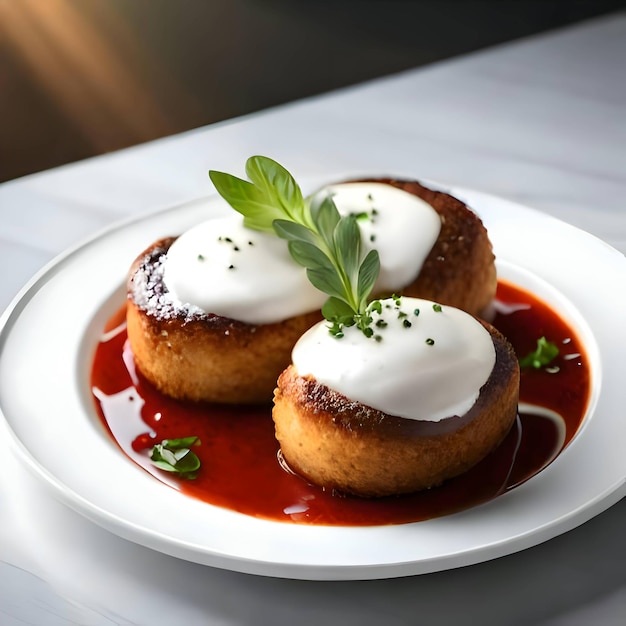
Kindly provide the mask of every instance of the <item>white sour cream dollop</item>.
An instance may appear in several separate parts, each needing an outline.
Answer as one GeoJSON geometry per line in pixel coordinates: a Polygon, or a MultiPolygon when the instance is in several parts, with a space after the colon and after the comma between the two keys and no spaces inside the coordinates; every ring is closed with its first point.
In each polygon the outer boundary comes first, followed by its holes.
{"type": "Polygon", "coordinates": [[[242,215],[234,214],[230,216],[204,222],[183,233],[170,247],[164,265],[163,280],[173,298],[212,313],[253,324],[271,323],[320,308],[324,300],[323,295],[311,285],[306,276],[305,270],[294,262],[290,255],[285,241],[274,235],[244,228],[242,215]]]}
{"type": "Polygon", "coordinates": [[[318,193],[330,193],[341,215],[366,213],[366,217],[359,220],[363,248],[365,253],[374,248],[379,252],[381,264],[380,272],[374,291],[395,292],[409,284],[417,277],[426,258],[438,238],[441,227],[441,220],[434,208],[419,197],[387,184],[362,182],[331,185],[325,188],[318,193]]]}
{"type": "MultiPolygon", "coordinates": [[[[183,233],[171,246],[164,261],[163,280],[173,299],[208,312],[253,324],[273,323],[321,308],[327,296],[314,288],[307,279],[305,270],[290,257],[285,241],[273,235],[244,228],[242,215],[233,214],[227,217],[206,221],[183,233]]],[[[331,193],[341,215],[352,213],[364,215],[358,220],[361,229],[364,254],[374,247],[379,253],[382,268],[374,291],[398,291],[416,278],[426,257],[437,239],[441,226],[439,215],[430,205],[414,195],[383,183],[346,183],[326,187],[317,193],[331,193]]]]}
{"type": "Polygon", "coordinates": [[[312,376],[319,382],[353,400],[395,416],[417,420],[435,422],[455,415],[462,416],[472,407],[493,369],[495,362],[495,348],[490,334],[475,318],[456,308],[436,305],[429,301],[415,298],[402,298],[399,309],[393,299],[383,300],[382,314],[374,313],[373,327],[380,340],[368,338],[355,327],[346,328],[343,338],[335,338],[329,333],[327,321],[317,324],[303,335],[294,348],[292,355],[293,364],[299,376],[312,376]],[[388,325],[382,327],[376,325],[380,318],[388,325]]]}

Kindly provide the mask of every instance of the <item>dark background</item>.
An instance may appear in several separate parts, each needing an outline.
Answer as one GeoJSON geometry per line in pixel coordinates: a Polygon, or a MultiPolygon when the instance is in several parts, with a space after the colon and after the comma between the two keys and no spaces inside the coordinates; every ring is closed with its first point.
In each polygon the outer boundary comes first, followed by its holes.
{"type": "Polygon", "coordinates": [[[0,181],[16,177],[301,98],[584,20],[626,7],[626,0],[101,0],[0,0],[0,181]]]}

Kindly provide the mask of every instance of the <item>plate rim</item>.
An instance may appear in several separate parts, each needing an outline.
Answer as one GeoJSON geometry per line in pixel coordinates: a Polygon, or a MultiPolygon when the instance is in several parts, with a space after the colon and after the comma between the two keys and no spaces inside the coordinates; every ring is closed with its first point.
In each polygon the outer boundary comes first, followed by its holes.
{"type": "MultiPolygon", "coordinates": [[[[386,578],[431,572],[480,562],[515,552],[545,541],[586,521],[618,501],[625,495],[626,477],[623,473],[593,499],[549,523],[490,545],[488,539],[482,544],[438,559],[410,560],[402,562],[355,563],[342,565],[317,562],[289,562],[230,554],[214,550],[207,552],[200,551],[189,542],[179,538],[164,539],[163,534],[152,529],[142,528],[131,520],[124,519],[86,499],[43,466],[14,429],[9,419],[4,413],[0,398],[0,414],[11,436],[11,443],[18,456],[35,475],[43,479],[57,498],[82,515],[122,537],[167,554],[208,565],[250,573],[292,578],[331,580],[386,578]]],[[[175,212],[188,211],[195,216],[196,208],[215,202],[216,196],[211,196],[133,216],[115,223],[65,251],[44,266],[22,289],[0,317],[0,366],[2,362],[7,337],[40,289],[53,280],[73,258],[101,242],[145,221],[171,218],[175,212]]],[[[557,228],[575,233],[618,254],[626,276],[626,262],[621,254],[599,239],[553,217],[530,208],[492,195],[464,188],[450,188],[450,192],[463,199],[481,215],[481,203],[496,203],[557,228]]],[[[254,520],[256,526],[277,525],[281,527],[314,528],[264,520],[254,520]]],[[[498,498],[498,502],[519,491],[531,491],[523,485],[515,490],[498,498]]],[[[464,517],[465,512],[431,521],[444,520],[447,525],[452,518],[464,517]]],[[[343,527],[358,535],[363,533],[355,527],[343,527]]],[[[488,504],[477,507],[483,510],[494,508],[488,504]]],[[[429,523],[417,522],[420,528],[429,523]]]]}

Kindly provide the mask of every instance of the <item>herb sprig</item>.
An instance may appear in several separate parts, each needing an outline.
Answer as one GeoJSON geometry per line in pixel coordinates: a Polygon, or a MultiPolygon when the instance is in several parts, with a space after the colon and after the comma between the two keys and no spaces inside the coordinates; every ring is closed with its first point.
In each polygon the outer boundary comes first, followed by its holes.
{"type": "Polygon", "coordinates": [[[244,216],[244,226],[264,232],[273,232],[286,241],[292,258],[305,268],[309,281],[318,289],[329,296],[322,308],[322,315],[331,323],[330,332],[337,337],[343,336],[343,327],[355,325],[368,337],[373,336],[371,312],[381,306],[377,300],[368,305],[368,300],[380,270],[378,251],[372,250],[363,256],[360,230],[357,222],[358,216],[353,214],[341,216],[331,196],[317,195],[306,199],[293,177],[285,168],[268,157],[252,156],[246,163],[247,181],[223,172],[209,171],[209,175],[218,192],[232,207],[244,216]]]}
{"type": "Polygon", "coordinates": [[[165,439],[160,443],[153,446],[150,458],[153,464],[157,467],[165,471],[177,473],[180,478],[189,479],[195,479],[201,464],[199,459],[195,453],[190,450],[192,446],[200,444],[200,439],[196,436],[174,439],[165,439]]]}

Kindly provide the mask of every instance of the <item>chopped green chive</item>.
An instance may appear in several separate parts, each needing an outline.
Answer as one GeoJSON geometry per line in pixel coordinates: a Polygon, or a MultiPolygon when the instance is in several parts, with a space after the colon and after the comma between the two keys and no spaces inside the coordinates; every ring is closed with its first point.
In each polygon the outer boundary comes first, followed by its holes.
{"type": "Polygon", "coordinates": [[[441,305],[437,304],[433,304],[433,310],[436,312],[442,312],[442,308],[441,305]]]}
{"type": "Polygon", "coordinates": [[[425,342],[426,344],[430,346],[434,345],[435,342],[434,341],[432,338],[427,338],[425,342]]]}

